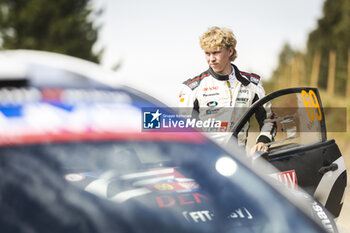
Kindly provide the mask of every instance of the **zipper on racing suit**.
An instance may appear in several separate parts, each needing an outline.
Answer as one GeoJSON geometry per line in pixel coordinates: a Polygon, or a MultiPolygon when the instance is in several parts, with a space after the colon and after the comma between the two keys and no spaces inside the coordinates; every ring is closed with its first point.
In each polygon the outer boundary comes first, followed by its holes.
{"type": "Polygon", "coordinates": [[[237,80],[234,84],[234,85],[233,89],[232,87],[229,80],[226,81],[229,91],[230,95],[230,107],[232,107],[233,103],[233,94],[235,91],[238,85],[238,84],[237,80]]]}
{"type": "Polygon", "coordinates": [[[232,98],[233,98],[231,89],[231,85],[229,81],[225,81],[227,82],[228,89],[229,87],[230,99],[230,106],[232,106],[232,98]]]}

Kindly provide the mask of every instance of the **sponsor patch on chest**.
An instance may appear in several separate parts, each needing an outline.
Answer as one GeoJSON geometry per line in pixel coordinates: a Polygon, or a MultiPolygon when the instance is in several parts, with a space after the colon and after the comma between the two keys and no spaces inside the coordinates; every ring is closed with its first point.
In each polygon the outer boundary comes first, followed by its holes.
{"type": "Polygon", "coordinates": [[[207,103],[207,106],[210,107],[214,107],[218,105],[218,102],[216,101],[211,101],[207,103]]]}
{"type": "Polygon", "coordinates": [[[220,95],[220,93],[211,93],[207,94],[205,93],[204,92],[203,97],[207,97],[216,96],[220,95]]]}
{"type": "Polygon", "coordinates": [[[219,86],[213,86],[211,87],[207,87],[203,88],[203,91],[207,92],[206,91],[218,90],[219,88],[219,86]]]}
{"type": "Polygon", "coordinates": [[[240,97],[241,98],[236,98],[236,103],[242,104],[246,104],[247,103],[249,99],[248,98],[244,98],[240,97]]]}
{"type": "Polygon", "coordinates": [[[245,94],[249,94],[249,90],[245,89],[241,89],[240,88],[239,93],[245,94]]]}

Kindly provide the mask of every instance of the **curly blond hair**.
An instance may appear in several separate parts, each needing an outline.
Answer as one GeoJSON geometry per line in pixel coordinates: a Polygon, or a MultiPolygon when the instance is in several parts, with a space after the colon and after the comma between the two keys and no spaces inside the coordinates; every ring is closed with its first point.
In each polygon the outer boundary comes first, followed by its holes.
{"type": "Polygon", "coordinates": [[[220,49],[224,48],[228,49],[232,47],[234,51],[230,59],[232,61],[236,60],[237,54],[236,47],[237,41],[235,37],[235,36],[231,30],[226,28],[222,28],[214,26],[215,27],[210,27],[200,38],[200,45],[202,49],[206,51],[207,50],[220,49]]]}

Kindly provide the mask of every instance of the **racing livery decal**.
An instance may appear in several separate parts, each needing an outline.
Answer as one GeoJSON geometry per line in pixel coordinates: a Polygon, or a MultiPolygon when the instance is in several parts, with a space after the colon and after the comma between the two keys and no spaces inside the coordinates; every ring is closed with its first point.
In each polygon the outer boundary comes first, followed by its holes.
{"type": "MultiPolygon", "coordinates": [[[[182,213],[185,218],[188,222],[198,223],[211,221],[214,219],[215,215],[213,211],[209,210],[199,210],[197,211],[183,211],[182,213]]],[[[233,220],[234,219],[241,219],[254,220],[253,216],[247,208],[243,207],[235,210],[226,218],[233,220]]]]}
{"type": "Polygon", "coordinates": [[[186,194],[181,194],[176,196],[170,195],[155,196],[159,208],[171,207],[177,204],[181,206],[186,205],[199,204],[203,202],[203,200],[209,200],[207,199],[209,198],[204,195],[199,193],[190,193],[186,194]]]}
{"type": "Polygon", "coordinates": [[[315,200],[312,204],[313,211],[314,210],[317,214],[317,216],[320,220],[322,224],[328,232],[332,233],[335,232],[331,222],[324,210],[315,200]]]}
{"type": "Polygon", "coordinates": [[[298,185],[297,178],[295,170],[288,170],[290,171],[285,171],[277,173],[271,174],[269,175],[273,178],[279,181],[285,185],[287,187],[296,190],[298,189],[298,185]]]}

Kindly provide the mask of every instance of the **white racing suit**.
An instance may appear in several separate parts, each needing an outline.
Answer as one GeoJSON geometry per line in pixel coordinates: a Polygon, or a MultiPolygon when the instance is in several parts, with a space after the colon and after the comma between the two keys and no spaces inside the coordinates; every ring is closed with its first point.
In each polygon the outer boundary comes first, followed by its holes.
{"type": "MultiPolygon", "coordinates": [[[[233,72],[229,75],[223,76],[217,74],[210,68],[198,76],[183,82],[179,96],[179,112],[183,115],[191,116],[204,121],[209,119],[221,120],[221,127],[216,129],[210,129],[208,135],[220,144],[226,144],[232,136],[232,132],[233,126],[249,108],[254,103],[265,95],[265,93],[258,75],[239,71],[235,65],[231,64],[233,68],[233,72]]],[[[260,133],[256,141],[267,143],[273,141],[276,129],[274,124],[270,121],[265,119],[272,119],[273,115],[271,111],[271,104],[268,102],[258,109],[255,115],[260,127],[260,133]]],[[[248,122],[238,134],[238,143],[241,147],[246,144],[248,134],[249,124],[248,122]]]]}

